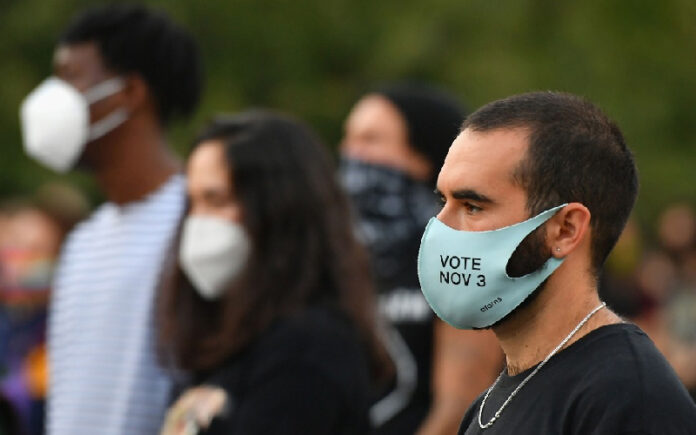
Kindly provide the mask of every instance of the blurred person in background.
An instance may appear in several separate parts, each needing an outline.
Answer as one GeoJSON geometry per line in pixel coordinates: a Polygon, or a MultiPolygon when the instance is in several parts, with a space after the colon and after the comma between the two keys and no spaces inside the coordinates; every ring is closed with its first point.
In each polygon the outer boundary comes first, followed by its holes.
{"type": "Polygon", "coordinates": [[[696,398],[696,313],[696,281],[694,277],[696,256],[692,209],[687,203],[671,204],[659,215],[654,231],[657,236],[657,246],[648,243],[636,221],[630,220],[607,260],[600,283],[600,297],[618,314],[636,323],[647,333],[675,371],[692,396],[696,398]]]}
{"type": "Polygon", "coordinates": [[[693,398],[696,398],[696,317],[696,282],[694,278],[694,272],[696,253],[696,215],[692,207],[687,203],[676,203],[668,206],[660,213],[655,230],[657,237],[657,247],[646,252],[635,273],[638,290],[642,298],[643,304],[639,313],[634,317],[634,321],[646,331],[673,367],[693,398]]]}
{"type": "Polygon", "coordinates": [[[686,203],[676,203],[668,206],[659,216],[657,226],[657,231],[661,247],[674,259],[679,267],[689,253],[693,252],[696,246],[696,215],[692,207],[686,203]]]}
{"type": "Polygon", "coordinates": [[[63,249],[54,282],[49,321],[49,357],[50,377],[47,428],[50,435],[103,434],[154,434],[161,426],[171,386],[170,378],[158,367],[154,349],[153,302],[164,260],[184,209],[185,189],[180,162],[167,144],[166,133],[174,118],[190,116],[198,104],[202,73],[198,50],[191,36],[162,13],[137,5],[114,4],[87,9],[74,18],[59,39],[54,55],[54,75],[43,82],[23,102],[20,113],[26,153],[57,172],[79,167],[92,175],[108,200],[70,234],[63,249]]]}
{"type": "Polygon", "coordinates": [[[421,292],[416,269],[418,248],[425,224],[439,209],[433,191],[439,170],[465,116],[463,107],[451,97],[426,85],[401,83],[388,85],[361,98],[352,109],[345,123],[345,134],[340,146],[341,158],[340,172],[342,184],[350,195],[360,237],[369,250],[374,278],[379,294],[379,311],[390,326],[384,338],[396,367],[396,375],[393,381],[378,390],[371,411],[371,418],[377,434],[448,434],[456,431],[463,413],[470,404],[494,379],[502,364],[502,353],[490,331],[459,331],[436,319],[421,292]]]}
{"type": "Polygon", "coordinates": [[[0,435],[14,435],[21,433],[15,410],[9,401],[0,393],[0,435]]]}
{"type": "Polygon", "coordinates": [[[0,324],[0,389],[17,413],[19,426],[15,433],[34,435],[43,433],[44,419],[44,407],[47,385],[47,374],[45,332],[48,300],[55,265],[63,238],[74,225],[86,214],[88,209],[86,201],[77,191],[66,185],[50,184],[40,188],[35,197],[24,200],[7,200],[0,209],[4,217],[2,233],[0,237],[0,324]]]}
{"type": "Polygon", "coordinates": [[[645,240],[640,226],[635,219],[630,217],[614,248],[608,257],[599,280],[599,293],[601,300],[607,302],[607,306],[621,316],[633,320],[642,310],[646,301],[642,295],[637,281],[636,272],[643,256],[645,240]]]}
{"type": "MultiPolygon", "coordinates": [[[[10,433],[18,432],[17,423],[17,417],[15,409],[5,397],[4,393],[0,392],[0,434],[4,435],[10,433]]],[[[4,319],[4,316],[0,316],[0,355],[4,355],[7,351],[7,347],[6,343],[10,327],[4,319]]],[[[2,244],[5,238],[7,222],[10,221],[4,207],[0,207],[0,244],[2,244]]],[[[0,377],[6,376],[7,369],[4,360],[0,365],[0,377]]]]}
{"type": "Polygon", "coordinates": [[[288,117],[270,112],[255,111],[213,121],[199,136],[187,164],[189,207],[177,248],[179,264],[171,280],[166,280],[161,297],[160,323],[161,345],[163,359],[193,375],[169,413],[162,434],[363,434],[368,432],[369,384],[389,370],[389,359],[377,337],[375,311],[367,257],[353,236],[347,201],[334,177],[335,171],[327,152],[307,127],[288,117]]]}

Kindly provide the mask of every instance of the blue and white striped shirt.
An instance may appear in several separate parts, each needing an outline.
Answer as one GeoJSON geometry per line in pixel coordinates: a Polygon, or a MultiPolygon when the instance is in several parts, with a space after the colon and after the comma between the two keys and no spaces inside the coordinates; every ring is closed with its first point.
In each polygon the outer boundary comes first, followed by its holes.
{"type": "Polygon", "coordinates": [[[71,233],[63,250],[55,282],[49,322],[49,360],[50,376],[47,427],[49,435],[113,434],[124,435],[151,435],[159,433],[167,403],[171,382],[158,366],[154,343],[154,301],[164,259],[169,250],[185,204],[185,179],[177,174],[143,200],[122,206],[107,202],[71,233]]]}

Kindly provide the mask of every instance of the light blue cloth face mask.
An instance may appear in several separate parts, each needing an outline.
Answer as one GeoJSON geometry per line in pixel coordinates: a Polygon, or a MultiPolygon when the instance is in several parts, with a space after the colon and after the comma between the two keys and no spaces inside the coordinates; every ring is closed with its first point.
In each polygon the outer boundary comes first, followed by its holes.
{"type": "Polygon", "coordinates": [[[543,212],[536,216],[520,223],[490,231],[461,231],[450,228],[434,216],[428,223],[422,238],[418,258],[418,275],[422,291],[429,305],[442,320],[458,329],[471,329],[488,327],[506,316],[521,303],[562,264],[563,260],[552,257],[539,269],[522,277],[509,277],[506,272],[507,262],[523,239],[567,204],[563,204],[543,212]]]}

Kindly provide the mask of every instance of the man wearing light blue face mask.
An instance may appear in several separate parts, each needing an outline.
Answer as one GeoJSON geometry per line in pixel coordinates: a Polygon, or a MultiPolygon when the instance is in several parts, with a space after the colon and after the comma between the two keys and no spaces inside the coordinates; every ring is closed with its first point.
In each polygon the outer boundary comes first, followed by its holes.
{"type": "Polygon", "coordinates": [[[491,387],[469,408],[460,427],[459,434],[691,434],[696,426],[696,407],[664,358],[640,329],[622,320],[601,302],[597,294],[597,277],[606,258],[621,233],[637,195],[637,174],[633,159],[617,126],[589,102],[567,94],[543,92],[515,96],[488,104],[470,116],[451,147],[438,179],[438,189],[445,206],[427,226],[421,244],[418,265],[422,291],[435,312],[445,321],[459,328],[492,328],[505,353],[507,366],[491,387]]]}
{"type": "Polygon", "coordinates": [[[184,209],[185,185],[180,162],[167,144],[166,131],[173,118],[190,116],[200,97],[202,72],[197,47],[191,36],[161,13],[139,6],[114,4],[90,9],[77,16],[61,36],[54,54],[54,77],[48,79],[26,98],[20,112],[26,153],[57,172],[80,167],[94,177],[108,200],[70,234],[61,254],[50,309],[48,346],[50,374],[47,426],[48,434],[151,434],[159,432],[170,393],[170,378],[157,364],[154,346],[153,316],[155,293],[167,253],[184,209]]]}

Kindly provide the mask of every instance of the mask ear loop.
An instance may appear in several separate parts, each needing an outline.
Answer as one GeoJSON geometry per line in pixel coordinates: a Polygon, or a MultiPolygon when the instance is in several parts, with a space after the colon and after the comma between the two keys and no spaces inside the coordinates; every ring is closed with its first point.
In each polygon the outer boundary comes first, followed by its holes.
{"type": "Polygon", "coordinates": [[[89,105],[112,95],[124,89],[125,85],[125,81],[120,77],[113,77],[102,82],[85,91],[82,95],[89,105]]]}
{"type": "MultiPolygon", "coordinates": [[[[569,204],[565,203],[563,204],[549,209],[529,219],[524,222],[541,219],[539,223],[528,233],[520,238],[515,244],[515,249],[507,260],[505,267],[505,276],[511,280],[517,280],[517,279],[532,275],[538,271],[534,271],[522,276],[514,277],[509,276],[508,269],[509,264],[520,245],[527,237],[547,222],[564,207],[569,204]]],[[[542,266],[540,270],[549,265],[551,260],[555,258],[551,255],[542,266]]],[[[556,247],[556,251],[560,251],[560,248],[556,247]]]]}
{"type": "MultiPolygon", "coordinates": [[[[121,108],[116,110],[112,113],[90,125],[88,137],[90,141],[100,138],[126,121],[129,115],[126,109],[121,108]]],[[[119,77],[114,77],[101,82],[83,93],[83,96],[89,105],[108,97],[124,89],[125,85],[125,81],[119,77]]]]}
{"type": "Polygon", "coordinates": [[[128,119],[129,115],[127,109],[119,108],[109,115],[91,125],[88,137],[90,141],[94,140],[103,136],[123,123],[128,119]]]}

